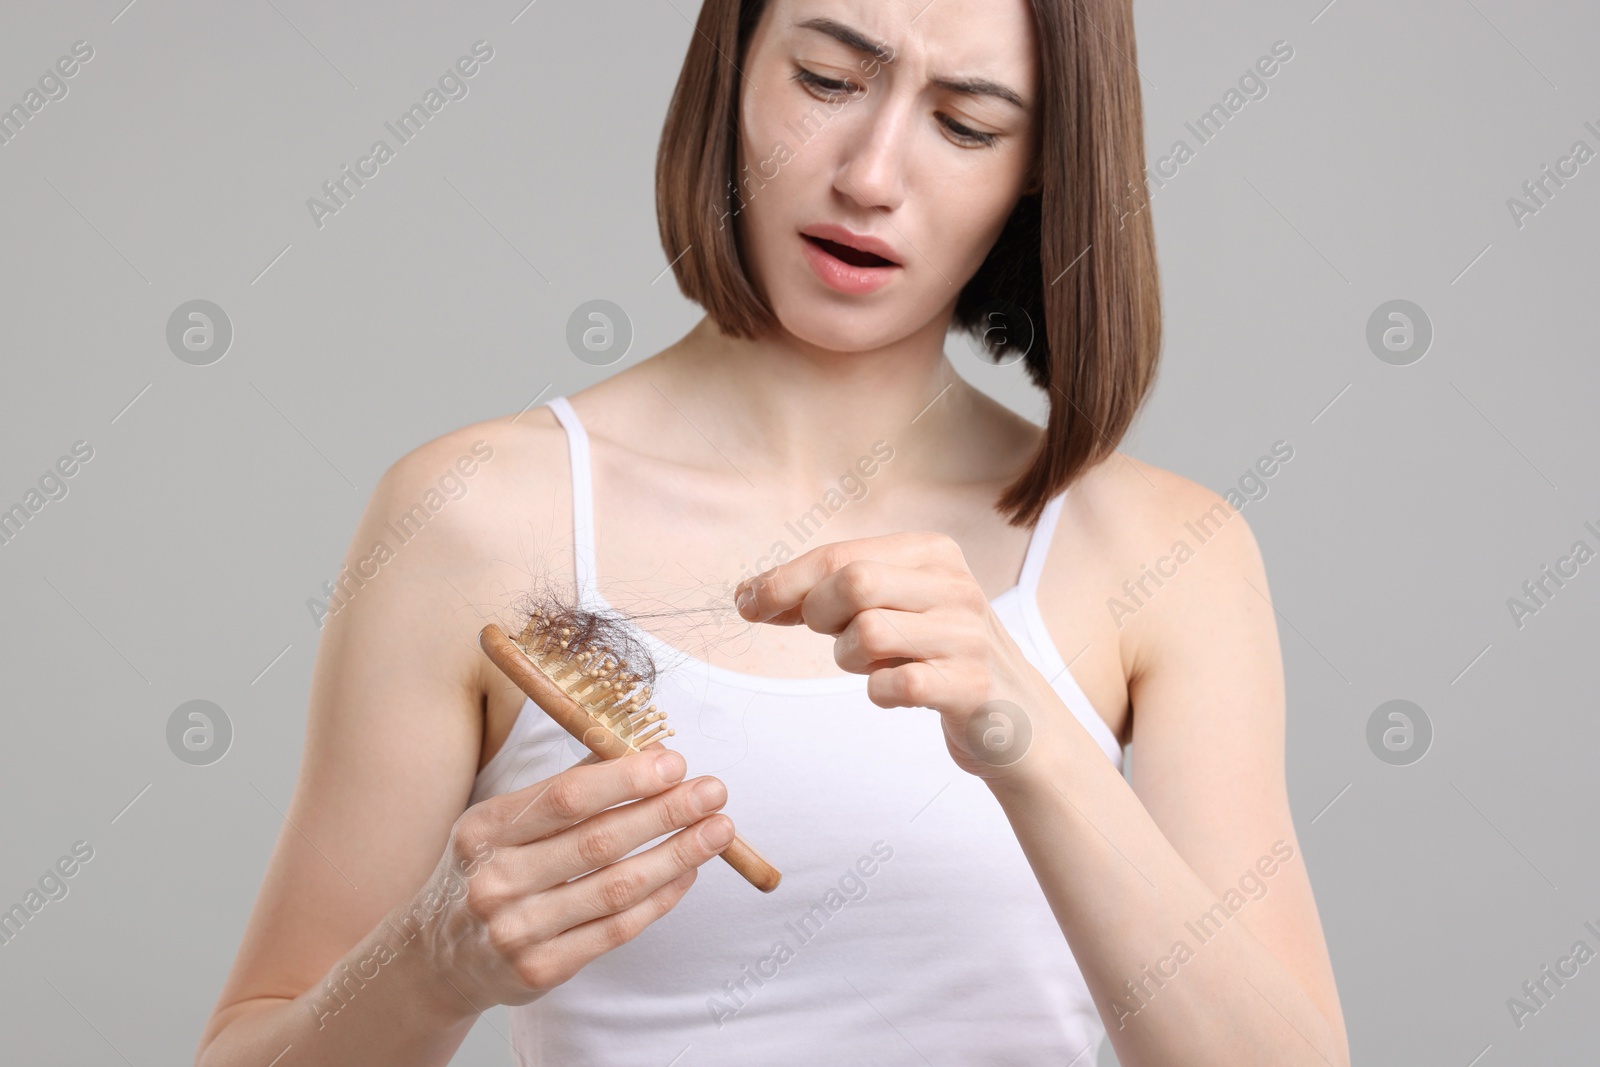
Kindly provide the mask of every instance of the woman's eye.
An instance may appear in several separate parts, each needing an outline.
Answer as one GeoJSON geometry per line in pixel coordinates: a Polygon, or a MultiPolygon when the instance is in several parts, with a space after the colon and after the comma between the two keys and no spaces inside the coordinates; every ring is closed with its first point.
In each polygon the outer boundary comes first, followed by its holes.
{"type": "MultiPolygon", "coordinates": [[[[793,79],[819,95],[830,99],[857,95],[854,86],[848,82],[825,78],[803,67],[796,66],[793,79]]],[[[959,142],[974,147],[993,147],[1000,139],[999,135],[974,130],[946,116],[940,116],[940,121],[959,142]]]]}
{"type": "Polygon", "coordinates": [[[796,67],[794,79],[818,91],[824,96],[833,97],[844,95],[855,95],[847,90],[851,89],[851,83],[824,78],[803,67],[796,67]]]}
{"type": "Polygon", "coordinates": [[[970,144],[986,147],[992,147],[999,139],[998,135],[973,130],[947,117],[942,117],[943,124],[955,135],[960,139],[970,144]]]}

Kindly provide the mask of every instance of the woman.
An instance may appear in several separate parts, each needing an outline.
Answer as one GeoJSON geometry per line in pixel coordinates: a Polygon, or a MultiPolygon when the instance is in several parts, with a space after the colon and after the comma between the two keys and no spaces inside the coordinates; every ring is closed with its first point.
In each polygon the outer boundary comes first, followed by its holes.
{"type": "Polygon", "coordinates": [[[1259,551],[1246,525],[1213,492],[1113,451],[1151,384],[1159,336],[1152,230],[1130,196],[1143,176],[1137,71],[1127,0],[894,3],[706,0],[664,130],[656,179],[663,245],[681,288],[709,314],[679,342],[593,388],[430,441],[386,472],[351,544],[352,564],[463,455],[483,455],[468,496],[440,514],[328,618],[318,654],[302,775],[242,948],[201,1044],[200,1064],[443,1064],[485,1007],[511,1003],[513,1049],[524,1063],[1091,1063],[1106,1032],[1123,1064],[1348,1064],[1340,1005],[1283,787],[1283,674],[1259,551]],[[741,618],[724,637],[635,616],[666,670],[655,696],[677,729],[672,748],[593,765],[477,651],[483,616],[549,575],[570,581],[587,608],[673,605],[687,581],[735,592],[741,618]],[[942,352],[951,325],[981,333],[998,354],[1023,356],[1051,403],[1043,432],[963,383],[942,352]],[[785,882],[765,896],[713,859],[733,830],[724,802],[785,882]],[[1153,583],[1149,568],[1196,521],[1209,532],[1202,551],[1153,583]],[[1121,774],[1123,742],[1139,753],[1131,784],[1121,774]]]}

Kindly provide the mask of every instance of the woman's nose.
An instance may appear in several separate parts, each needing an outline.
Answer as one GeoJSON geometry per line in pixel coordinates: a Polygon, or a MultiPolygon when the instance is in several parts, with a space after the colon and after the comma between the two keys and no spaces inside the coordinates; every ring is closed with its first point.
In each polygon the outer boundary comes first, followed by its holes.
{"type": "Polygon", "coordinates": [[[905,109],[881,106],[875,110],[862,115],[862,122],[844,138],[845,155],[837,173],[835,185],[838,190],[864,207],[892,209],[899,206],[904,196],[905,161],[908,123],[905,109]]]}

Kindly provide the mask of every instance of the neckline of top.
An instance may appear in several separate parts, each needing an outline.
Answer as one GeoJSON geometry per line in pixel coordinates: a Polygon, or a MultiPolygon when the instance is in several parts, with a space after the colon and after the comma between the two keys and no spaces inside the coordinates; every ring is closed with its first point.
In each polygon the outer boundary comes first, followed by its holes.
{"type": "MultiPolygon", "coordinates": [[[[545,402],[566,430],[571,471],[574,559],[579,602],[613,612],[618,611],[600,592],[596,581],[592,468],[587,431],[566,397],[559,396],[545,402]]],[[[732,670],[706,661],[666,642],[641,626],[631,627],[665,663],[692,665],[696,674],[729,687],[776,694],[822,694],[864,691],[870,677],[852,673],[817,676],[772,676],[732,670]]],[[[1036,588],[1056,522],[1067,491],[1063,490],[1047,503],[1032,530],[1017,582],[989,601],[991,609],[1036,588]]]]}

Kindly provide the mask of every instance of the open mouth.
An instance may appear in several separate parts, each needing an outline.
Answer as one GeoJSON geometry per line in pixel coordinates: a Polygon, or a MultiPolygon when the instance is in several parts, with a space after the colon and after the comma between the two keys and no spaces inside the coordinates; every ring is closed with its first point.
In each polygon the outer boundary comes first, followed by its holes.
{"type": "Polygon", "coordinates": [[[829,240],[802,234],[804,238],[841,261],[856,267],[875,267],[894,266],[899,265],[881,256],[829,240]]]}

